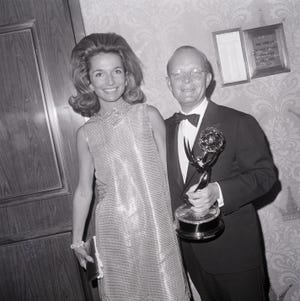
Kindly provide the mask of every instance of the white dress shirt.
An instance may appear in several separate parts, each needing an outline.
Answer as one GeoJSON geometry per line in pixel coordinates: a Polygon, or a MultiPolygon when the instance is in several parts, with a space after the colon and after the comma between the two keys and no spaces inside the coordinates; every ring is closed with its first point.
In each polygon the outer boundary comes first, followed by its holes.
{"type": "MultiPolygon", "coordinates": [[[[199,122],[198,120],[197,128],[193,125],[187,120],[182,120],[179,125],[178,132],[178,149],[179,161],[184,183],[186,179],[189,162],[185,153],[184,148],[184,138],[188,141],[191,148],[192,150],[195,140],[196,136],[198,132],[205,112],[207,107],[208,102],[206,98],[201,102],[201,104],[188,113],[188,115],[193,114],[197,114],[200,115],[199,122]]],[[[181,112],[182,114],[187,115],[187,114],[182,111],[181,112]]]]}
{"type": "MultiPolygon", "coordinates": [[[[187,173],[189,162],[185,153],[184,146],[184,138],[188,141],[192,150],[195,140],[196,136],[199,130],[204,115],[208,104],[206,97],[199,105],[187,114],[182,111],[180,112],[185,115],[195,114],[199,114],[200,116],[197,126],[192,125],[187,119],[181,121],[178,128],[178,151],[179,161],[183,179],[184,183],[186,180],[187,173]]],[[[220,197],[217,201],[220,207],[224,205],[223,197],[221,189],[218,183],[214,182],[218,185],[220,197]]]]}

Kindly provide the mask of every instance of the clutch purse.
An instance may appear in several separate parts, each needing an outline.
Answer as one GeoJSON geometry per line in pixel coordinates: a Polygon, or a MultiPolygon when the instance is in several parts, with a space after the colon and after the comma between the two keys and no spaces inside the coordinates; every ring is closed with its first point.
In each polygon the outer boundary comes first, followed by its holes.
{"type": "Polygon", "coordinates": [[[103,265],[98,252],[96,244],[96,238],[94,235],[93,237],[89,239],[86,243],[89,255],[92,257],[94,262],[87,262],[86,268],[87,270],[87,275],[88,281],[93,281],[91,280],[103,278],[103,265]]]}

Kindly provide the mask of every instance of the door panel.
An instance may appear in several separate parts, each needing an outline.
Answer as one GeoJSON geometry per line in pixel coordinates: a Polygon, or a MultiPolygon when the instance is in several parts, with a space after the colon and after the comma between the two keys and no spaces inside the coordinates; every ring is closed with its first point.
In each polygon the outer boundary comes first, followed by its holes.
{"type": "Polygon", "coordinates": [[[82,28],[82,24],[71,18],[74,4],[79,5],[77,0],[0,0],[0,167],[0,301],[23,300],[56,300],[87,300],[81,279],[77,263],[69,247],[71,240],[72,212],[72,196],[77,180],[77,157],[75,143],[75,134],[77,129],[83,122],[83,118],[73,112],[68,104],[68,98],[75,92],[69,77],[69,59],[71,51],[75,44],[75,37],[79,37],[72,24],[76,24],[76,30],[82,28]]]}
{"type": "Polygon", "coordinates": [[[0,258],[6,258],[6,264],[1,266],[1,274],[6,275],[13,275],[14,282],[11,276],[1,279],[0,295],[2,300],[20,301],[25,300],[81,300],[78,294],[78,289],[68,289],[74,287],[73,278],[69,276],[79,274],[77,267],[74,263],[68,251],[68,234],[61,234],[51,237],[43,238],[26,241],[8,245],[4,247],[0,248],[0,258]],[[18,268],[11,270],[13,266],[18,268]]]}
{"type": "Polygon", "coordinates": [[[46,107],[43,87],[40,80],[42,76],[35,53],[35,49],[40,49],[34,44],[33,33],[33,28],[34,24],[26,24],[18,29],[0,35],[0,52],[6,54],[5,59],[0,60],[0,80],[3,85],[0,107],[1,114],[0,129],[0,139],[6,142],[2,144],[0,175],[1,175],[0,188],[0,196],[2,203],[11,198],[17,199],[17,198],[39,193],[62,189],[63,185],[63,181],[60,174],[61,166],[57,163],[60,161],[57,154],[49,125],[49,120],[46,107]],[[14,56],[10,55],[14,52],[14,56]]]}

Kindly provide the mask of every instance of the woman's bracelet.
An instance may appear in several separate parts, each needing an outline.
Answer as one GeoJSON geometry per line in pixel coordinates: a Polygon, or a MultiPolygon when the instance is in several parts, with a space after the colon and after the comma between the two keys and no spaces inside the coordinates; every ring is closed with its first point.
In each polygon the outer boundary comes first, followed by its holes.
{"type": "Polygon", "coordinates": [[[71,249],[75,249],[83,246],[84,245],[84,241],[79,241],[81,242],[74,243],[73,242],[70,246],[71,249]]]}

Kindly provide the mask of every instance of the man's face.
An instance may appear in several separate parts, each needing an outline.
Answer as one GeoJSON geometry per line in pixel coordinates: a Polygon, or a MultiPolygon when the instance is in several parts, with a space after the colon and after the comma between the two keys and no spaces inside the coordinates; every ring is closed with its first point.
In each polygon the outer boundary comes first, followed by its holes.
{"type": "Polygon", "coordinates": [[[185,113],[190,111],[202,102],[205,97],[205,93],[206,89],[210,83],[212,77],[211,73],[207,72],[204,67],[203,59],[199,53],[195,50],[191,49],[182,49],[174,54],[169,63],[169,67],[167,81],[168,86],[173,95],[177,100],[185,113]]]}

